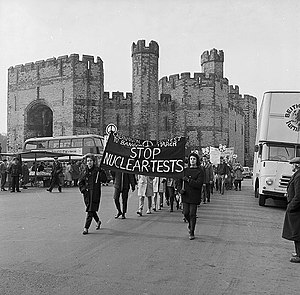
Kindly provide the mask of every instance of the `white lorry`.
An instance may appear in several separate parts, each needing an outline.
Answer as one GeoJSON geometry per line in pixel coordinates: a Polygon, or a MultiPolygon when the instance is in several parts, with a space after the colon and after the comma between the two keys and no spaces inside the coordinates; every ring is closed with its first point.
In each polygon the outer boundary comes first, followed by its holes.
{"type": "Polygon", "coordinates": [[[267,198],[286,198],[286,190],[288,182],[293,174],[292,169],[292,165],[289,164],[289,160],[296,156],[300,156],[300,92],[283,92],[276,91],[264,93],[258,119],[258,126],[257,130],[253,170],[253,186],[255,193],[255,197],[259,198],[259,205],[264,206],[267,198]]]}

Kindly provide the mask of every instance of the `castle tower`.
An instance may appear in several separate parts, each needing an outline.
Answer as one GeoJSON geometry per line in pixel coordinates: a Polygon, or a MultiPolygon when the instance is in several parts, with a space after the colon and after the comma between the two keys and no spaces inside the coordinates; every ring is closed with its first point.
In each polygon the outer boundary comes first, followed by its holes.
{"type": "Polygon", "coordinates": [[[15,152],[21,150],[25,139],[35,137],[66,135],[93,133],[99,134],[103,134],[103,102],[104,82],[103,62],[99,56],[95,61],[94,56],[83,55],[81,61],[78,54],[71,54],[70,56],[66,55],[38,61],[15,66],[8,69],[8,92],[7,103],[8,125],[8,152],[15,152]]]}
{"type": "Polygon", "coordinates": [[[136,45],[134,42],[132,45],[132,100],[133,104],[132,129],[132,136],[134,137],[146,139],[157,139],[158,137],[159,123],[158,125],[159,120],[157,115],[158,111],[158,69],[159,47],[155,41],[150,41],[148,48],[145,44],[145,40],[139,40],[136,45]]]}
{"type": "Polygon", "coordinates": [[[223,78],[223,68],[224,58],[224,54],[222,50],[217,51],[214,47],[214,49],[210,50],[210,52],[206,51],[201,55],[201,62],[202,72],[206,74],[216,74],[219,78],[223,78]]]}

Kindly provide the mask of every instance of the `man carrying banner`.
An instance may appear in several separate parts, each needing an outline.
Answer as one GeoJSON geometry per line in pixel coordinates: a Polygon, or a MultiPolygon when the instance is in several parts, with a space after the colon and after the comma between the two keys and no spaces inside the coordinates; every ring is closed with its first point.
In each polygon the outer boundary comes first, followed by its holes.
{"type": "Polygon", "coordinates": [[[118,211],[116,215],[115,214],[115,218],[122,216],[122,219],[125,219],[127,217],[125,215],[127,211],[128,195],[128,193],[131,186],[132,192],[135,191],[136,182],[135,175],[121,172],[116,171],[118,172],[111,172],[112,176],[113,176],[114,186],[114,194],[113,198],[116,206],[116,208],[118,211]],[[122,193],[122,211],[121,209],[120,200],[120,196],[122,193]]]}

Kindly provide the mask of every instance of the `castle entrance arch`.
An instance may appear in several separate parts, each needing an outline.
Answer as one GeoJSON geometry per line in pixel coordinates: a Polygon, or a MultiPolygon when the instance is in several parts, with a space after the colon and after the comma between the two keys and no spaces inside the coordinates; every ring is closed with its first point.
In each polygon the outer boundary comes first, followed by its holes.
{"type": "Polygon", "coordinates": [[[25,115],[25,139],[33,137],[40,137],[53,136],[53,111],[46,104],[42,103],[35,103],[34,105],[28,106],[25,115]]]}

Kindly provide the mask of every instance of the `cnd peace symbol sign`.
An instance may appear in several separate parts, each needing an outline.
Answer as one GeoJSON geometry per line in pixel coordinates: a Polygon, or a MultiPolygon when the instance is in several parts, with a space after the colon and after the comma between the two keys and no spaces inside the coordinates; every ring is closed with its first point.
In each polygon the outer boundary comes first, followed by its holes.
{"type": "Polygon", "coordinates": [[[144,146],[142,147],[149,147],[153,146],[153,142],[151,141],[143,141],[142,145],[144,146]]]}
{"type": "Polygon", "coordinates": [[[117,129],[116,125],[112,124],[108,124],[106,127],[106,133],[109,134],[112,132],[116,132],[117,130],[117,129]]]}

